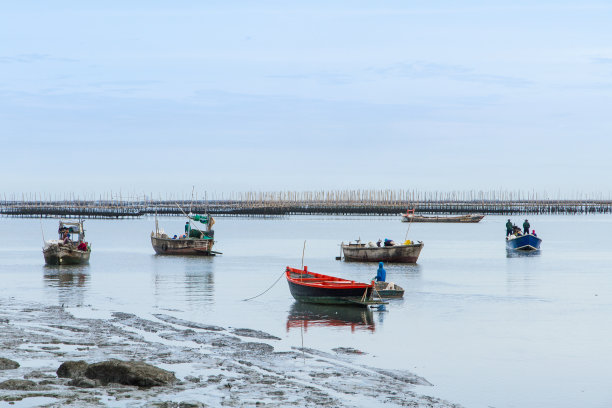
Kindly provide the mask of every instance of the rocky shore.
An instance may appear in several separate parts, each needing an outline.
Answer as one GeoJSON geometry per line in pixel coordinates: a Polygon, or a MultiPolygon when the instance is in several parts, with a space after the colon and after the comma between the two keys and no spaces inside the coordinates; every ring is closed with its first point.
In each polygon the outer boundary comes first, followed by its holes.
{"type": "Polygon", "coordinates": [[[360,364],[358,350],[338,347],[333,354],[311,349],[297,349],[276,352],[274,343],[280,340],[273,335],[252,329],[233,329],[187,321],[165,314],[142,316],[118,312],[109,319],[78,318],[63,308],[32,304],[21,305],[13,299],[2,299],[0,306],[0,406],[87,407],[202,407],[209,406],[248,407],[257,406],[344,407],[401,406],[442,408],[459,407],[454,404],[415,392],[415,385],[430,385],[425,379],[406,371],[381,369],[360,364]]]}

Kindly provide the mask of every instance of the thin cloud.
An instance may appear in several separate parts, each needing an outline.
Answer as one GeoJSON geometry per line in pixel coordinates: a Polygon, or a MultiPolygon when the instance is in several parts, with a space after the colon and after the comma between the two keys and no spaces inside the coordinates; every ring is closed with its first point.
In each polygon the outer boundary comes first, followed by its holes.
{"type": "Polygon", "coordinates": [[[591,58],[591,61],[596,64],[612,64],[612,57],[595,57],[591,58]]]}
{"type": "Polygon", "coordinates": [[[316,73],[304,74],[286,74],[270,75],[266,78],[275,79],[300,80],[315,80],[322,83],[329,84],[346,84],[354,82],[353,78],[349,75],[345,74],[334,73],[324,72],[314,72],[316,73]]]}
{"type": "Polygon", "coordinates": [[[58,57],[54,57],[48,54],[42,54],[33,53],[29,54],[20,54],[13,56],[0,56],[0,63],[7,64],[11,64],[22,63],[26,64],[51,61],[54,62],[76,62],[77,60],[69,58],[58,57]]]}
{"type": "Polygon", "coordinates": [[[387,67],[371,68],[370,71],[382,76],[391,77],[404,77],[416,79],[433,78],[437,78],[442,77],[457,81],[471,82],[493,84],[514,87],[525,87],[531,85],[531,81],[520,78],[493,74],[479,73],[473,69],[459,65],[443,64],[428,62],[417,61],[415,62],[394,64],[387,67]]]}

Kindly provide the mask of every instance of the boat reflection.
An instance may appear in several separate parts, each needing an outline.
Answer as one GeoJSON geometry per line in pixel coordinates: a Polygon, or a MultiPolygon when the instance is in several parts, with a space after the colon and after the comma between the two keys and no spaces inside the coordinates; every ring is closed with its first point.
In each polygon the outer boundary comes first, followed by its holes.
{"type": "Polygon", "coordinates": [[[88,266],[79,265],[69,266],[44,265],[44,279],[47,286],[52,287],[69,287],[73,286],[80,287],[85,287],[89,279],[89,275],[86,271],[88,266]]]}
{"type": "Polygon", "coordinates": [[[153,254],[155,260],[153,269],[154,273],[154,295],[160,303],[185,302],[195,310],[199,310],[205,305],[214,304],[214,265],[214,258],[197,256],[166,257],[153,254]]]}
{"type": "Polygon", "coordinates": [[[57,293],[58,299],[58,304],[68,306],[81,306],[84,304],[85,294],[89,284],[90,276],[88,271],[89,265],[74,265],[70,266],[66,265],[45,265],[43,268],[43,274],[45,285],[51,291],[57,293]]]}
{"type": "Polygon", "coordinates": [[[538,256],[541,254],[541,250],[536,250],[528,251],[518,250],[506,248],[506,257],[508,258],[512,258],[529,257],[538,256]]]}
{"type": "Polygon", "coordinates": [[[351,331],[362,330],[375,331],[375,326],[373,316],[373,312],[368,308],[358,308],[350,306],[313,304],[298,302],[294,302],[289,312],[286,326],[288,331],[292,328],[298,328],[303,327],[305,332],[310,327],[318,327],[322,326],[335,327],[350,327],[351,331]]]}

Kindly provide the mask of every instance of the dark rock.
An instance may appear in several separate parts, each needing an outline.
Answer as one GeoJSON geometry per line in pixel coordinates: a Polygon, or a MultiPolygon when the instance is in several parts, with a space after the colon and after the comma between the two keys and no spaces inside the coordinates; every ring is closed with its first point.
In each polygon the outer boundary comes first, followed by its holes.
{"type": "Polygon", "coordinates": [[[339,354],[358,354],[356,355],[367,354],[357,349],[349,347],[336,347],[338,348],[333,348],[332,350],[339,354]]]}
{"type": "Polygon", "coordinates": [[[54,379],[57,377],[38,370],[34,370],[24,375],[25,380],[26,379],[34,379],[32,378],[41,379],[43,378],[48,379],[54,379]]]}
{"type": "Polygon", "coordinates": [[[95,388],[98,384],[96,381],[88,378],[82,377],[77,377],[68,383],[68,385],[77,387],[82,388],[95,388]]]}
{"type": "Polygon", "coordinates": [[[118,319],[124,320],[127,319],[134,318],[138,317],[134,314],[121,312],[116,312],[112,313],[112,316],[118,319]]]}
{"type": "Polygon", "coordinates": [[[210,383],[220,383],[224,376],[219,374],[220,375],[213,375],[209,376],[207,381],[210,383]]]}
{"type": "Polygon", "coordinates": [[[14,379],[10,379],[0,383],[0,389],[13,390],[29,390],[34,389],[37,385],[37,383],[29,380],[14,379]]]}
{"type": "Polygon", "coordinates": [[[167,401],[169,402],[163,402],[152,405],[158,408],[203,408],[208,406],[198,401],[189,401],[173,402],[167,401]]]}
{"type": "Polygon", "coordinates": [[[264,343],[251,342],[248,342],[240,344],[240,347],[247,350],[258,353],[262,353],[269,354],[273,352],[274,351],[274,347],[268,344],[264,343]]]}
{"type": "Polygon", "coordinates": [[[85,372],[87,378],[98,380],[103,384],[114,383],[144,387],[158,386],[165,385],[177,382],[177,379],[173,373],[156,367],[143,362],[133,361],[123,361],[114,359],[89,365],[85,372]]]}
{"type": "Polygon", "coordinates": [[[233,334],[245,337],[257,338],[259,339],[282,340],[278,337],[265,332],[251,329],[242,328],[232,330],[233,334]]]}
{"type": "Polygon", "coordinates": [[[0,370],[15,369],[19,368],[20,367],[19,363],[9,359],[0,357],[0,370]]]}
{"type": "Polygon", "coordinates": [[[84,374],[89,365],[88,363],[82,360],[77,361],[67,361],[61,364],[56,373],[57,373],[58,377],[65,378],[72,378],[83,377],[84,374]]]}
{"type": "Polygon", "coordinates": [[[222,327],[216,326],[203,324],[199,323],[176,318],[168,315],[162,314],[154,314],[154,316],[163,321],[169,323],[177,325],[185,326],[186,327],[206,330],[213,331],[221,331],[226,330],[222,327]]]}

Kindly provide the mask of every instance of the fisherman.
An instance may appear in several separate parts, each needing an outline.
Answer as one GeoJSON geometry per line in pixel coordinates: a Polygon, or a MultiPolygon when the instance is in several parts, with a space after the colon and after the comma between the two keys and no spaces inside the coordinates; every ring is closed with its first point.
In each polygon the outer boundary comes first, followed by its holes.
{"type": "Polygon", "coordinates": [[[381,247],[382,241],[380,238],[379,239],[376,244],[378,246],[376,247],[381,247]]]}
{"type": "Polygon", "coordinates": [[[384,242],[384,246],[386,247],[390,246],[394,246],[395,245],[394,241],[387,238],[385,238],[384,242]]]}
{"type": "Polygon", "coordinates": [[[526,235],[530,234],[529,233],[530,224],[529,223],[527,219],[526,218],[523,224],[523,233],[526,235]]]}
{"type": "Polygon", "coordinates": [[[506,236],[512,235],[513,225],[510,219],[509,218],[506,224],[506,236]]]}
{"type": "Polygon", "coordinates": [[[383,262],[379,262],[379,266],[377,270],[376,281],[379,282],[385,282],[386,278],[386,271],[383,267],[383,262]]]}
{"type": "Polygon", "coordinates": [[[537,237],[537,235],[535,231],[536,230],[532,230],[532,235],[535,237],[537,237]]]}
{"type": "Polygon", "coordinates": [[[188,220],[185,225],[185,235],[189,236],[190,228],[190,224],[188,220]]]}

